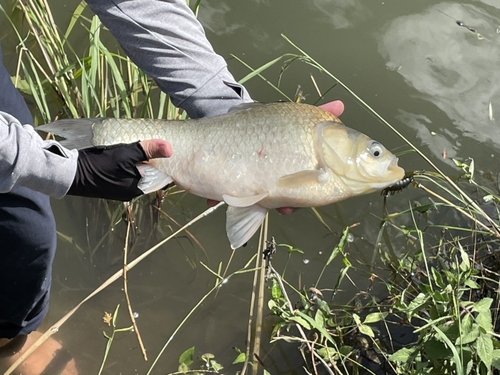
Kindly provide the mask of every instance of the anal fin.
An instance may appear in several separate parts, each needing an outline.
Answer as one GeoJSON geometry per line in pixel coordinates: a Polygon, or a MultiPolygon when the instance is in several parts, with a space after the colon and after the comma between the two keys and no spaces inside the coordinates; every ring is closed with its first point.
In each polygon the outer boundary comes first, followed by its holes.
{"type": "Polygon", "coordinates": [[[226,229],[229,241],[230,241],[232,250],[233,249],[239,248],[249,241],[262,223],[269,209],[256,205],[245,207],[239,207],[229,206],[226,213],[227,214],[226,221],[226,229]]]}

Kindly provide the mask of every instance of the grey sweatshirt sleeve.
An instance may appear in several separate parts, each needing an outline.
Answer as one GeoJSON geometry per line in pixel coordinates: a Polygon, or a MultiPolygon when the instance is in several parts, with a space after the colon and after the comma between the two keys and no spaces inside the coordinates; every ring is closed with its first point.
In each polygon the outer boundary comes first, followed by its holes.
{"type": "Polygon", "coordinates": [[[86,0],[88,4],[117,39],[128,56],[144,71],[157,82],[158,86],[171,97],[173,103],[185,110],[191,118],[210,116],[226,113],[229,108],[242,103],[252,101],[246,89],[237,83],[229,72],[225,60],[214,52],[212,47],[206,38],[202,25],[196,19],[184,0],[86,0]]]}
{"type": "Polygon", "coordinates": [[[36,133],[31,125],[21,125],[17,119],[11,115],[0,111],[0,193],[8,192],[16,185],[24,186],[59,199],[64,196],[73,182],[77,166],[78,150],[67,150],[55,141],[45,141],[36,133]]]}

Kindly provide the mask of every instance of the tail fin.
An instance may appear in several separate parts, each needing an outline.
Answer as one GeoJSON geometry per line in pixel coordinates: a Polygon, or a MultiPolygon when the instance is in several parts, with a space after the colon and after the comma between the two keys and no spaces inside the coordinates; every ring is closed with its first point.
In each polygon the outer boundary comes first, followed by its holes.
{"type": "Polygon", "coordinates": [[[68,119],[60,120],[44,125],[39,126],[35,128],[38,131],[42,131],[48,133],[52,133],[65,139],[59,141],[64,146],[71,149],[81,149],[93,146],[92,140],[93,136],[93,124],[101,120],[97,118],[91,119],[68,119]]]}

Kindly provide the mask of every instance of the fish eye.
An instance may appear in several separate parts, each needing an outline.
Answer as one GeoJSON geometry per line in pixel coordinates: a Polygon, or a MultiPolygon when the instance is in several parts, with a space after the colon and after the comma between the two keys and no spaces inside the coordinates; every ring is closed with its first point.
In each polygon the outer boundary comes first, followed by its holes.
{"type": "Polygon", "coordinates": [[[384,150],[382,145],[379,143],[375,141],[373,141],[369,147],[369,151],[371,156],[375,158],[382,156],[384,150]]]}

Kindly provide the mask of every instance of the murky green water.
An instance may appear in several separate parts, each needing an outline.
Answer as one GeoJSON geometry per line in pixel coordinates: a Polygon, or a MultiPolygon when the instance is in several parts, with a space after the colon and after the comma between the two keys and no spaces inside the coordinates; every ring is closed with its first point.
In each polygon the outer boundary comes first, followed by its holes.
{"type": "MultiPolygon", "coordinates": [[[[199,15],[217,52],[228,58],[234,54],[255,68],[284,53],[297,51],[279,35],[284,34],[340,79],[414,143],[441,168],[456,176],[451,158],[475,158],[477,170],[499,176],[500,137],[500,4],[495,0],[447,2],[400,0],[375,1],[317,0],[259,0],[240,2],[203,0],[199,15]]],[[[203,246],[203,250],[186,236],[181,236],[159,249],[129,273],[129,290],[139,327],[150,358],[154,358],[182,319],[213,286],[215,277],[201,266],[200,261],[216,271],[221,261],[225,267],[231,254],[224,232],[224,211],[220,210],[189,229],[203,246]]],[[[53,203],[59,231],[72,239],[83,251],[61,238],[54,270],[54,287],[48,323],[53,323],[120,267],[124,236],[123,222],[96,247],[109,228],[109,220],[103,207],[84,199],[67,198],[53,203]]],[[[348,252],[361,263],[354,265],[361,270],[371,263],[382,209],[382,196],[373,194],[319,209],[332,233],[320,223],[308,209],[286,217],[271,213],[269,233],[280,243],[287,243],[303,250],[304,255],[294,254],[288,266],[287,279],[297,286],[312,286],[344,227],[356,223],[348,252]]],[[[210,296],[181,330],[161,358],[154,373],[163,374],[176,371],[179,354],[194,344],[197,355],[211,351],[231,374],[241,367],[229,365],[236,356],[233,346],[244,350],[252,275],[233,276],[220,290],[216,298],[210,296]]],[[[101,332],[108,328],[101,323],[104,311],[112,312],[121,303],[119,326],[128,325],[120,280],[86,304],[63,326],[58,336],[73,352],[84,374],[96,373],[106,344],[101,332]]],[[[342,119],[346,125],[367,133],[394,151],[405,150],[404,142],[378,122],[338,85],[327,94],[324,101],[342,99],[347,107],[342,119]]],[[[108,362],[108,374],[144,374],[152,362],[144,363],[133,334],[120,334],[113,346],[108,362]]],[[[262,358],[272,373],[302,373],[300,356],[294,344],[266,344],[265,336],[269,334],[269,317],[265,315],[262,358]]],[[[306,65],[294,64],[283,76],[281,89],[291,97],[301,85],[308,103],[318,98],[310,77],[312,73],[321,91],[327,90],[334,82],[306,65]]],[[[144,251],[164,237],[175,224],[164,219],[154,228],[145,208],[145,215],[138,219],[139,229],[132,256],[144,251]]],[[[205,209],[205,201],[196,197],[178,195],[168,199],[162,208],[176,221],[184,223],[205,209]]],[[[353,273],[355,287],[346,280],[335,298],[340,303],[349,301],[358,289],[365,290],[369,287],[368,273],[353,273]]],[[[280,100],[280,96],[262,80],[254,79],[246,85],[254,99],[261,101],[280,100]]],[[[413,198],[427,199],[419,192],[409,189],[388,200],[391,212],[406,207],[413,198]]],[[[256,239],[235,253],[228,272],[241,268],[256,251],[256,239]]],[[[341,261],[331,263],[319,287],[332,287],[336,282],[341,261]]],[[[428,167],[415,154],[401,156],[400,165],[409,170],[428,167]]],[[[243,77],[249,71],[232,58],[228,64],[236,77],[243,77]]],[[[278,270],[283,269],[288,256],[282,248],[273,263],[278,270]]],[[[279,71],[277,66],[265,76],[276,83],[279,71]]],[[[60,9],[62,19],[67,19],[73,6],[60,9]]]]}

